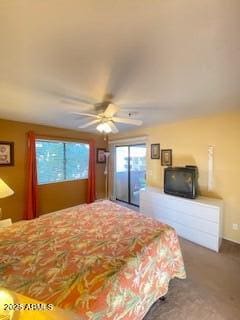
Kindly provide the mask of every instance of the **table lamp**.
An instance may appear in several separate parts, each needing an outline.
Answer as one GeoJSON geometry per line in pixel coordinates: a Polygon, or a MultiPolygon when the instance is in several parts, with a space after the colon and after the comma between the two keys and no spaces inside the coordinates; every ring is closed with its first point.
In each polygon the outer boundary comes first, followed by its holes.
{"type": "Polygon", "coordinates": [[[0,288],[0,319],[12,320],[14,315],[14,310],[10,308],[9,310],[6,310],[5,306],[8,305],[8,306],[13,305],[14,307],[14,297],[11,295],[12,294],[5,289],[4,288],[0,288]]]}
{"type": "MultiPolygon", "coordinates": [[[[14,192],[0,177],[0,199],[3,198],[10,196],[14,194],[14,192]]],[[[1,207],[0,210],[0,218],[1,220],[1,215],[2,215],[1,211],[1,207]]]]}

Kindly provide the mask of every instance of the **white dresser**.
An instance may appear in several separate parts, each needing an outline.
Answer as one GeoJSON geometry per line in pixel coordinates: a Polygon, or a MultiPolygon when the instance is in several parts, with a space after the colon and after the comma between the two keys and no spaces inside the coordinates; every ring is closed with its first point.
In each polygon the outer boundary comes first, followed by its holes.
{"type": "Polygon", "coordinates": [[[146,215],[156,219],[175,228],[179,236],[218,252],[221,244],[222,236],[223,201],[217,199],[205,197],[199,197],[195,199],[188,199],[165,194],[162,190],[155,188],[149,188],[140,190],[140,212],[146,215]]]}

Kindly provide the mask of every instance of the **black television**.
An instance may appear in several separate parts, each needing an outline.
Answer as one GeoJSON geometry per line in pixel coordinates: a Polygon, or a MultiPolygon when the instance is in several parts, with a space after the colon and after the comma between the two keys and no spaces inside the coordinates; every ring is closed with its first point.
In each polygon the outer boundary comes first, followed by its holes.
{"type": "Polygon", "coordinates": [[[164,192],[168,194],[177,196],[182,197],[189,198],[193,199],[197,197],[198,174],[198,171],[196,166],[188,166],[184,167],[171,167],[165,168],[164,173],[164,192]]]}

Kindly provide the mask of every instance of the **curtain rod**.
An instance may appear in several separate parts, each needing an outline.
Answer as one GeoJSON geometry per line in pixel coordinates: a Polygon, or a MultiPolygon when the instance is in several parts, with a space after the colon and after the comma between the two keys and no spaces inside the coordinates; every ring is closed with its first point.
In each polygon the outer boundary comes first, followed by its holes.
{"type": "Polygon", "coordinates": [[[109,140],[108,143],[111,144],[115,144],[128,143],[141,142],[141,141],[143,142],[147,142],[148,136],[146,135],[144,136],[134,137],[126,138],[128,137],[124,138],[115,140],[109,140]]]}
{"type": "Polygon", "coordinates": [[[62,136],[42,134],[35,132],[35,135],[40,138],[43,137],[43,138],[47,138],[53,140],[53,139],[60,140],[67,140],[65,139],[70,140],[81,141],[88,142],[94,139],[86,139],[74,137],[62,136]]]}

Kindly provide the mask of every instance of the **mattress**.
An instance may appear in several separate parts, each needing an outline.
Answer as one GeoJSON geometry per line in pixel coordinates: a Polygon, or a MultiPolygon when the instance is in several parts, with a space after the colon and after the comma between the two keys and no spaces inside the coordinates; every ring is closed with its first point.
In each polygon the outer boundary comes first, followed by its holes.
{"type": "Polygon", "coordinates": [[[34,220],[18,222],[9,227],[0,230],[0,286],[45,303],[49,303],[61,308],[73,311],[82,319],[98,320],[102,319],[127,320],[142,319],[153,303],[160,297],[167,293],[170,280],[175,277],[182,279],[186,277],[182,255],[177,235],[173,228],[143,215],[108,201],[101,201],[90,204],[86,204],[44,215],[34,220]]]}

